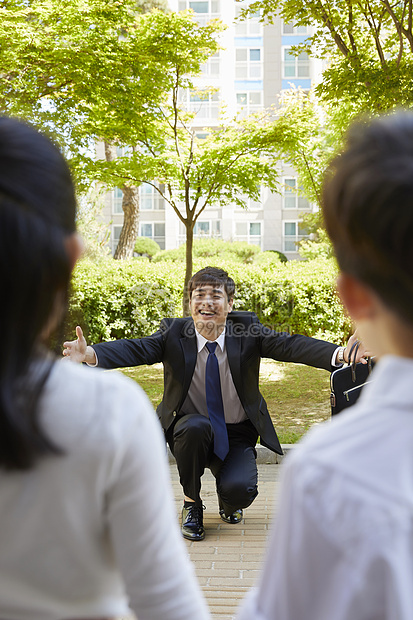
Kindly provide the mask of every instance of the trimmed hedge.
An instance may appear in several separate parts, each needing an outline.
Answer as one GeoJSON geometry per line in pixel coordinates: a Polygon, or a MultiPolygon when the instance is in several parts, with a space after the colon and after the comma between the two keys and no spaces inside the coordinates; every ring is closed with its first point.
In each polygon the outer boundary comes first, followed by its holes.
{"type": "MultiPolygon", "coordinates": [[[[229,260],[230,261],[234,260],[244,263],[251,263],[261,254],[261,250],[259,246],[245,242],[230,242],[217,239],[212,239],[198,239],[193,241],[193,259],[208,258],[216,264],[229,260]]],[[[185,261],[186,243],[180,245],[178,249],[159,251],[154,258],[154,262],[175,261],[180,262],[185,261]]]]}
{"type": "Polygon", "coordinates": [[[154,265],[147,259],[133,259],[126,261],[118,261],[111,258],[97,263],[86,260],[79,261],[73,274],[68,316],[65,327],[66,338],[73,339],[76,325],[81,326],[88,341],[92,343],[115,339],[139,337],[152,333],[158,326],[164,316],[173,316],[181,312],[181,298],[180,289],[182,285],[183,277],[176,268],[170,268],[163,265],[154,265]]]}
{"type": "Polygon", "coordinates": [[[138,237],[135,243],[134,249],[134,253],[139,255],[143,255],[151,259],[156,254],[160,251],[160,247],[158,243],[151,239],[147,237],[138,237]]]}
{"type": "MultiPolygon", "coordinates": [[[[128,261],[116,261],[110,258],[97,264],[87,260],[81,260],[74,271],[68,317],[65,328],[65,339],[75,338],[75,325],[82,325],[87,341],[93,343],[120,338],[141,337],[154,332],[164,316],[182,316],[182,286],[184,278],[184,264],[180,262],[151,262],[147,259],[132,259],[128,261]]],[[[285,263],[269,261],[261,264],[244,264],[229,260],[218,262],[233,277],[237,288],[234,309],[255,311],[263,323],[277,330],[317,337],[339,343],[345,342],[352,330],[350,321],[346,316],[335,292],[336,265],[332,260],[292,261],[285,263]]],[[[194,272],[210,264],[211,260],[205,257],[194,261],[194,272]]]]}

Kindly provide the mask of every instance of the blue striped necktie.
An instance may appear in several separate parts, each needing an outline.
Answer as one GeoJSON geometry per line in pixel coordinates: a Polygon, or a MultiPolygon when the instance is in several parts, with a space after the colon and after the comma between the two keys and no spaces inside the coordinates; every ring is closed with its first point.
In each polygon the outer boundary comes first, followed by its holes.
{"type": "Polygon", "coordinates": [[[224,409],[223,405],[218,360],[215,354],[217,342],[206,342],[206,346],[209,352],[206,365],[205,384],[207,408],[210,421],[214,430],[214,453],[222,460],[224,460],[229,450],[229,446],[227,430],[225,422],[224,409]]]}

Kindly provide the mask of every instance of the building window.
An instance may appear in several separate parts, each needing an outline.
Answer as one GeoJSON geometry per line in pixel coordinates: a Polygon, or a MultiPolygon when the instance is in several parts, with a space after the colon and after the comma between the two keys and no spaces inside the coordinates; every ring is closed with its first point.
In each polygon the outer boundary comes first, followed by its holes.
{"type": "Polygon", "coordinates": [[[302,191],[302,187],[297,185],[297,178],[284,178],[283,201],[283,209],[297,209],[310,211],[311,209],[308,199],[298,193],[302,191]]]}
{"type": "Polygon", "coordinates": [[[165,210],[165,205],[164,200],[157,190],[151,185],[147,183],[143,183],[139,188],[140,202],[140,210],[165,210]]]}
{"type": "Polygon", "coordinates": [[[307,52],[301,52],[297,55],[293,54],[290,48],[284,48],[283,65],[283,78],[310,78],[310,60],[307,52]]]}
{"type": "Polygon", "coordinates": [[[112,192],[112,213],[115,214],[123,214],[122,204],[123,200],[123,193],[121,189],[119,188],[115,188],[112,192]]]}
{"type": "Polygon", "coordinates": [[[262,49],[254,47],[255,48],[242,47],[244,48],[236,48],[236,65],[235,69],[236,73],[236,79],[261,79],[262,75],[262,49]]]}
{"type": "Polygon", "coordinates": [[[288,222],[284,222],[283,249],[284,252],[298,252],[298,242],[307,237],[308,231],[304,227],[302,223],[298,221],[288,222]]]}
{"type": "Polygon", "coordinates": [[[179,0],[178,5],[178,10],[181,11],[188,9],[192,9],[195,14],[195,18],[198,23],[203,26],[209,21],[214,18],[218,18],[220,11],[220,0],[179,0]]]}
{"type": "Polygon", "coordinates": [[[190,8],[195,11],[194,12],[203,14],[208,13],[210,12],[209,7],[209,2],[207,1],[195,0],[197,1],[190,1],[189,4],[189,8],[190,8]]]}
{"type": "Polygon", "coordinates": [[[235,239],[238,241],[242,241],[261,246],[261,222],[235,222],[235,239]]]}
{"type": "Polygon", "coordinates": [[[296,35],[300,35],[307,34],[307,27],[303,25],[297,26],[293,25],[295,24],[291,22],[287,23],[283,23],[283,34],[287,34],[289,35],[293,34],[296,35]]]}
{"type": "Polygon", "coordinates": [[[201,70],[204,77],[211,77],[209,78],[219,77],[220,73],[220,59],[219,52],[218,52],[209,58],[207,62],[202,65],[201,70]]]}
{"type": "MultiPolygon", "coordinates": [[[[165,210],[165,204],[164,200],[156,189],[151,185],[147,183],[143,183],[139,188],[140,210],[165,210]]],[[[122,204],[123,200],[123,193],[121,189],[115,188],[112,193],[112,214],[123,214],[122,204]]]]}
{"type": "Polygon", "coordinates": [[[199,14],[216,13],[216,14],[220,12],[220,4],[219,0],[179,0],[179,5],[178,7],[179,11],[190,9],[199,14]]]}
{"type": "Polygon", "coordinates": [[[198,221],[195,223],[194,230],[194,237],[205,237],[203,236],[209,237],[210,235],[210,222],[208,221],[198,221]]]}
{"type": "Polygon", "coordinates": [[[114,254],[116,250],[118,243],[119,243],[120,235],[122,229],[122,225],[113,225],[112,227],[111,242],[111,248],[112,254],[114,254]]]}
{"type": "Polygon", "coordinates": [[[221,230],[221,222],[222,221],[218,220],[198,221],[195,223],[194,230],[194,238],[215,237],[219,237],[221,230]]]}
{"type": "Polygon", "coordinates": [[[196,113],[196,121],[207,120],[217,120],[219,116],[219,92],[212,93],[207,91],[205,92],[193,92],[189,94],[189,111],[196,113]]]}
{"type": "Polygon", "coordinates": [[[250,91],[246,92],[236,93],[238,115],[242,117],[253,113],[258,111],[262,109],[262,91],[250,91]]]}
{"type": "MultiPolygon", "coordinates": [[[[193,234],[194,234],[194,239],[213,238],[221,238],[221,220],[211,220],[199,221],[195,222],[193,234]]],[[[186,242],[186,232],[185,227],[180,221],[179,230],[179,236],[178,240],[179,244],[186,242]]]]}
{"type": "MultiPolygon", "coordinates": [[[[257,11],[253,14],[249,15],[248,20],[236,21],[235,24],[235,32],[236,36],[262,36],[262,25],[259,20],[260,20],[260,11],[257,11]]],[[[236,18],[239,18],[241,11],[241,9],[244,8],[250,4],[250,0],[242,2],[242,7],[237,2],[235,6],[235,12],[236,18]]]]}
{"type": "Polygon", "coordinates": [[[161,249],[165,249],[165,223],[161,222],[141,222],[140,225],[140,236],[150,238],[157,242],[161,249]]]}

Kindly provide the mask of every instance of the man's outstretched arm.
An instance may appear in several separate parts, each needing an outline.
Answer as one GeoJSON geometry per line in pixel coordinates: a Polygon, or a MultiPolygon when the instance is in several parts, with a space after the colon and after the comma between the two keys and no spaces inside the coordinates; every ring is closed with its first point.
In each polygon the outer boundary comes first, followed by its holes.
{"type": "Polygon", "coordinates": [[[65,341],[63,355],[72,361],[79,363],[85,362],[92,366],[97,365],[104,369],[112,369],[136,366],[147,364],[152,364],[163,361],[164,347],[164,335],[168,330],[168,319],[163,319],[161,323],[161,328],[155,333],[147,337],[132,339],[122,339],[96,344],[89,346],[87,344],[80,327],[76,327],[77,340],[66,342],[65,341]]]}

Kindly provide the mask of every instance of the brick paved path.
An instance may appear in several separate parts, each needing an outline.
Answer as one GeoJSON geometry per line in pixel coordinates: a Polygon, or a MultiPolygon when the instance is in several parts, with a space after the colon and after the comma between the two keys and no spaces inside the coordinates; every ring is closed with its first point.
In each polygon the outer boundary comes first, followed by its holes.
{"type": "MultiPolygon", "coordinates": [[[[200,542],[185,541],[191,559],[195,566],[196,575],[203,590],[213,618],[217,620],[233,620],[238,606],[248,589],[255,584],[259,572],[271,521],[276,507],[276,485],[279,478],[280,466],[275,464],[258,464],[259,480],[259,494],[252,506],[245,510],[243,522],[236,525],[225,524],[219,517],[217,496],[215,490],[215,480],[208,470],[204,475],[202,481],[202,498],[206,509],[204,513],[205,539],[200,542]]],[[[181,488],[175,464],[171,464],[171,474],[178,516],[179,519],[183,500],[181,488]]],[[[119,618],[119,620],[133,620],[133,616],[129,618],[119,618]]]]}
{"type": "MultiPolygon", "coordinates": [[[[224,523],[219,517],[217,496],[215,490],[215,480],[208,470],[204,475],[202,481],[202,498],[206,509],[204,513],[204,523],[206,534],[204,541],[198,542],[185,541],[199,581],[208,602],[213,618],[221,620],[230,620],[234,617],[236,608],[248,589],[255,584],[261,566],[261,562],[275,506],[275,493],[280,469],[279,465],[258,465],[259,479],[259,494],[251,506],[244,511],[244,520],[240,524],[232,525],[224,523]]],[[[178,514],[180,515],[182,504],[182,491],[179,483],[176,466],[171,465],[171,472],[178,514]]]]}

